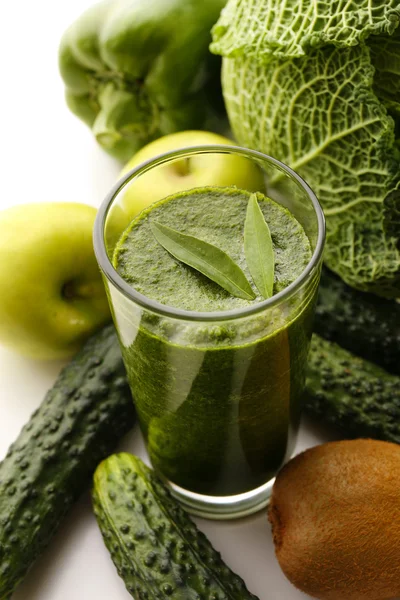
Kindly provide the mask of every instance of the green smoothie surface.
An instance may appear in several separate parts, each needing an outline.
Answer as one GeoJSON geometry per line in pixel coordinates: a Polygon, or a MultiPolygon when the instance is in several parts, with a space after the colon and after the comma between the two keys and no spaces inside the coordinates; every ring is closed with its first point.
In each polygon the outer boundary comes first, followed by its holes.
{"type": "MultiPolygon", "coordinates": [[[[250,192],[236,188],[205,187],[188,190],[166,198],[152,205],[133,220],[121,237],[115,249],[113,260],[114,266],[123,279],[139,293],[162,304],[181,309],[200,312],[221,311],[244,308],[263,300],[253,282],[245,260],[243,232],[250,192]],[[152,221],[168,226],[183,233],[194,236],[214,245],[228,254],[243,270],[256,295],[252,301],[235,297],[201,273],[177,260],[157,242],[149,226],[152,221]]],[[[258,193],[258,202],[270,230],[274,248],[275,262],[274,294],[280,292],[298,278],[310,261],[312,253],[309,241],[302,226],[288,210],[262,194],[258,193]]]]}

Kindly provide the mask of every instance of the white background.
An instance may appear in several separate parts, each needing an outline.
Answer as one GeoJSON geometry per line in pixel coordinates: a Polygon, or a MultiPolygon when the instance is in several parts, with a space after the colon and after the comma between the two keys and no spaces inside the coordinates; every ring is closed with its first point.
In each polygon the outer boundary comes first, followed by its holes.
{"type": "MultiPolygon", "coordinates": [[[[17,2],[9,0],[2,7],[0,46],[2,69],[0,100],[2,161],[0,209],[16,204],[43,201],[78,201],[98,206],[118,175],[121,166],[98,148],[89,130],[69,112],[64,102],[63,85],[58,74],[57,51],[59,40],[66,27],[92,0],[42,0],[17,2]]],[[[119,578],[106,550],[91,511],[89,495],[86,494],[67,518],[48,549],[30,572],[12,600],[128,600],[130,596],[119,578]]],[[[220,523],[198,519],[197,523],[222,553],[227,563],[244,578],[250,590],[262,600],[299,600],[307,597],[293,588],[283,575],[275,558],[269,525],[265,511],[242,521],[220,523]]],[[[61,363],[34,362],[15,355],[0,347],[0,459],[57,376],[61,363]]],[[[298,450],[328,439],[327,434],[303,424],[298,450]]],[[[140,432],[136,429],[120,447],[144,456],[140,432]]]]}

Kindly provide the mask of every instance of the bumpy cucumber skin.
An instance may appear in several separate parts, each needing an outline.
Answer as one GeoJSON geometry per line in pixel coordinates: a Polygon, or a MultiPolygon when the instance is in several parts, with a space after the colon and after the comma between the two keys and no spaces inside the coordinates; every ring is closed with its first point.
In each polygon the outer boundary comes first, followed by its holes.
{"type": "Polygon", "coordinates": [[[355,290],[347,285],[339,278],[324,268],[321,278],[318,303],[315,318],[315,331],[323,337],[337,343],[348,350],[372,362],[395,374],[400,375],[400,303],[355,290]]]}
{"type": "Polygon", "coordinates": [[[129,592],[137,600],[169,599],[174,600],[259,600],[248,591],[242,579],[231,571],[223,562],[220,555],[212,546],[204,534],[200,532],[160,479],[138,458],[126,453],[121,453],[110,457],[100,464],[94,476],[93,499],[94,511],[106,545],[111,554],[113,561],[129,592]]]}
{"type": "Polygon", "coordinates": [[[68,509],[86,488],[95,469],[100,461],[113,451],[118,441],[133,425],[135,419],[132,398],[127,382],[114,328],[109,326],[91,338],[77,356],[62,371],[53,388],[49,390],[42,404],[22,430],[17,440],[9,449],[7,456],[0,464],[0,599],[4,600],[9,597],[35,560],[47,545],[68,509]]]}
{"type": "Polygon", "coordinates": [[[400,377],[388,373],[376,365],[353,355],[336,344],[323,339],[314,334],[311,345],[307,376],[307,388],[305,402],[305,411],[322,423],[332,425],[348,437],[361,438],[366,437],[400,443],[400,377]]]}

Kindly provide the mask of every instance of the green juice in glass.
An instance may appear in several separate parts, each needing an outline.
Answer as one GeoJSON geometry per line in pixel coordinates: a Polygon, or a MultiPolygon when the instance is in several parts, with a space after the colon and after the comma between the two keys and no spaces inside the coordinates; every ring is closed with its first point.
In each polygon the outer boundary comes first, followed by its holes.
{"type": "MultiPolygon", "coordinates": [[[[176,321],[144,311],[134,336],[129,334],[129,320],[116,320],[125,363],[141,426],[152,463],[162,476],[180,488],[203,495],[228,496],[240,494],[253,490],[269,481],[292,452],[299,423],[307,352],[311,335],[312,317],[318,282],[307,288],[307,293],[295,296],[284,307],[280,306],[244,318],[240,318],[240,310],[264,301],[252,281],[244,255],[243,230],[250,193],[236,188],[207,187],[182,192],[154,204],[135,218],[120,238],[113,256],[114,267],[126,282],[142,295],[163,305],[181,310],[213,314],[211,321],[176,321]],[[254,290],[255,297],[252,301],[235,297],[201,273],[176,259],[156,241],[150,226],[152,220],[215,245],[224,251],[240,266],[254,290]],[[214,313],[232,311],[232,319],[218,321],[214,313]]],[[[258,192],[257,199],[272,236],[275,260],[274,294],[279,293],[296,280],[310,262],[312,252],[309,241],[301,225],[286,208],[258,192]]],[[[114,315],[119,311],[113,298],[114,315]]]]}

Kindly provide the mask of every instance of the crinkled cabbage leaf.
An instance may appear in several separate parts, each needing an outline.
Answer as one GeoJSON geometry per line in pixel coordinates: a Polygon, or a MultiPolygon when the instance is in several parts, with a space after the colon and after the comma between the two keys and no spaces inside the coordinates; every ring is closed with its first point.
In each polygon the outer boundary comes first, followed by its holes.
{"type": "Polygon", "coordinates": [[[400,28],[400,2],[367,0],[329,2],[292,0],[230,0],[214,30],[213,50],[224,55],[222,79],[226,104],[232,128],[239,143],[265,152],[290,165],[310,184],[323,206],[327,221],[326,264],[349,284],[360,289],[391,297],[400,297],[400,28]]]}

